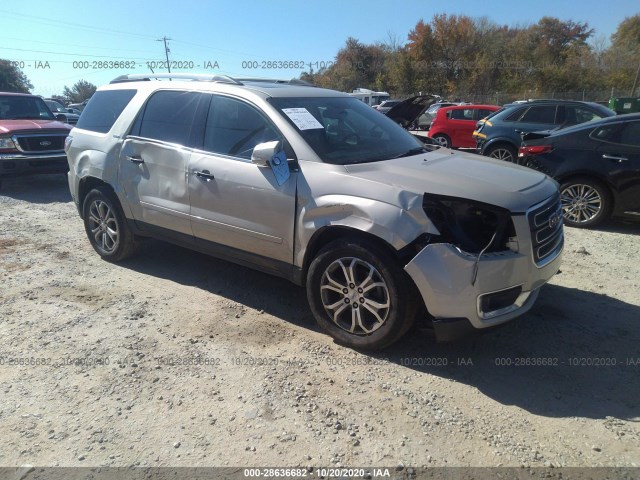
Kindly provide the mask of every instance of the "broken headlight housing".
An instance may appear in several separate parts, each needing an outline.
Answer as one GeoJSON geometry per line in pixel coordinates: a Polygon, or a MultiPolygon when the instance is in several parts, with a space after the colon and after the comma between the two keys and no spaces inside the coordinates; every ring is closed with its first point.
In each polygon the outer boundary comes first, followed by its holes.
{"type": "Polygon", "coordinates": [[[473,254],[503,251],[510,249],[516,243],[515,230],[509,210],[490,204],[462,198],[430,194],[425,194],[423,200],[423,208],[427,216],[439,231],[440,235],[431,239],[439,242],[452,244],[464,251],[473,254]]]}

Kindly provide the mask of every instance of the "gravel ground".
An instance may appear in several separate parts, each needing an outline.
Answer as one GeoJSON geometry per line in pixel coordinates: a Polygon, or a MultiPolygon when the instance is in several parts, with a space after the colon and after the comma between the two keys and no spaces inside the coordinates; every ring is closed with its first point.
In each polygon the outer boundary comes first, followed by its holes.
{"type": "Polygon", "coordinates": [[[4,180],[0,194],[0,466],[311,466],[640,466],[640,294],[640,225],[613,223],[596,232],[568,228],[563,270],[543,290],[532,312],[498,330],[456,344],[436,344],[428,330],[417,328],[395,346],[372,356],[338,346],[316,326],[306,302],[304,290],[285,281],[158,241],[147,241],[137,257],[118,265],[102,261],[90,246],[62,175],[4,180]]]}

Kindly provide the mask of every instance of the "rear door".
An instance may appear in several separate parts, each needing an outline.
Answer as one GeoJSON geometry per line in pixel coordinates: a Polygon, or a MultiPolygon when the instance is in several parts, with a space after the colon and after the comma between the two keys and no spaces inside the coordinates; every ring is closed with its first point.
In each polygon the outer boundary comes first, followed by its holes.
{"type": "Polygon", "coordinates": [[[619,124],[606,125],[597,129],[590,135],[601,142],[598,149],[598,159],[611,182],[619,193],[620,211],[624,211],[640,213],[640,119],[619,124]]]}
{"type": "Polygon", "coordinates": [[[293,243],[295,218],[296,172],[292,171],[288,180],[279,186],[271,168],[251,164],[251,152],[258,143],[284,139],[265,114],[257,107],[243,100],[216,94],[211,96],[206,125],[201,145],[192,155],[187,169],[192,226],[197,241],[205,248],[215,248],[221,245],[230,248],[223,250],[229,255],[242,260],[246,254],[252,254],[251,262],[255,263],[262,256],[266,269],[273,260],[291,264],[293,259],[293,243]]]}
{"type": "Polygon", "coordinates": [[[558,105],[535,105],[528,108],[521,117],[514,125],[514,141],[517,140],[517,145],[520,145],[522,133],[526,133],[536,131],[552,129],[558,125],[562,118],[558,114],[558,105]]]}
{"type": "Polygon", "coordinates": [[[451,133],[452,145],[457,148],[470,148],[475,147],[475,141],[472,136],[473,131],[476,123],[473,118],[474,114],[474,109],[470,108],[451,109],[447,114],[449,118],[448,123],[448,129],[451,133]]]}
{"type": "Polygon", "coordinates": [[[134,218],[142,228],[156,227],[191,236],[189,194],[187,186],[187,167],[191,154],[191,146],[193,139],[193,127],[202,93],[164,90],[153,94],[139,115],[130,133],[123,143],[119,159],[119,178],[134,218]]]}

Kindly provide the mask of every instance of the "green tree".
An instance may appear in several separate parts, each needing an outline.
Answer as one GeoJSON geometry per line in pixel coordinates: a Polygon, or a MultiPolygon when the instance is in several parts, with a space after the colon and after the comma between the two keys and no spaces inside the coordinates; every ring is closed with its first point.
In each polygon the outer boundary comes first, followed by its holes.
{"type": "Polygon", "coordinates": [[[606,64],[608,71],[608,86],[613,87],[629,89],[631,95],[634,95],[638,82],[638,72],[640,72],[640,14],[626,18],[619,24],[618,28],[611,38],[611,46],[604,55],[606,64]]]}
{"type": "Polygon", "coordinates": [[[0,91],[20,93],[29,93],[33,87],[27,77],[21,69],[16,66],[14,62],[7,60],[0,59],[0,91]]]}
{"type": "Polygon", "coordinates": [[[70,88],[65,85],[63,92],[63,97],[66,99],[67,103],[80,103],[89,98],[95,93],[97,87],[89,82],[83,80],[79,80],[70,88]]]}

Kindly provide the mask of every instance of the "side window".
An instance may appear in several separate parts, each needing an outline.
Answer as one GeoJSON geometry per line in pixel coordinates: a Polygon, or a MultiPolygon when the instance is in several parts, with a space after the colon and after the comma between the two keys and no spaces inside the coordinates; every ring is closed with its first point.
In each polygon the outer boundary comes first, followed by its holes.
{"type": "Polygon", "coordinates": [[[619,138],[619,143],[626,145],[630,145],[640,147],[640,121],[626,123],[620,131],[619,138]]]}
{"type": "Polygon", "coordinates": [[[514,111],[505,118],[505,121],[517,121],[521,116],[525,109],[526,108],[516,108],[514,111]]]}
{"type": "Polygon", "coordinates": [[[260,143],[282,139],[271,124],[257,109],[242,101],[227,97],[213,95],[211,102],[204,137],[204,149],[210,152],[239,157],[245,159],[250,160],[253,148],[260,143]]]}
{"type": "Polygon", "coordinates": [[[521,119],[522,122],[532,123],[536,123],[553,124],[555,120],[556,106],[534,106],[529,108],[529,109],[521,119]]]}
{"type": "Polygon", "coordinates": [[[94,93],[87,105],[84,109],[76,125],[77,128],[83,129],[100,133],[107,133],[134,96],[137,91],[132,89],[119,89],[117,90],[105,90],[94,93]]]}
{"type": "Polygon", "coordinates": [[[456,109],[451,111],[451,119],[458,120],[471,120],[472,111],[470,110],[460,109],[456,109]],[[466,116],[468,112],[469,116],[466,116]]]}
{"type": "Polygon", "coordinates": [[[631,146],[640,147],[640,121],[634,121],[636,122],[618,123],[605,125],[594,130],[590,135],[592,138],[606,142],[631,146]]]}
{"type": "Polygon", "coordinates": [[[617,142],[617,133],[620,128],[620,124],[612,124],[610,125],[606,125],[596,129],[590,135],[593,139],[609,142],[617,142]]]}
{"type": "Polygon", "coordinates": [[[479,109],[477,112],[477,120],[485,118],[493,113],[495,111],[484,109],[479,109]]]}
{"type": "Polygon", "coordinates": [[[591,110],[582,107],[576,106],[566,106],[566,115],[565,122],[570,125],[583,123],[600,119],[602,117],[595,112],[591,110]]]}
{"type": "Polygon", "coordinates": [[[201,94],[196,92],[172,91],[159,91],[151,96],[145,108],[140,125],[139,136],[182,145],[189,145],[192,126],[201,94]]]}

